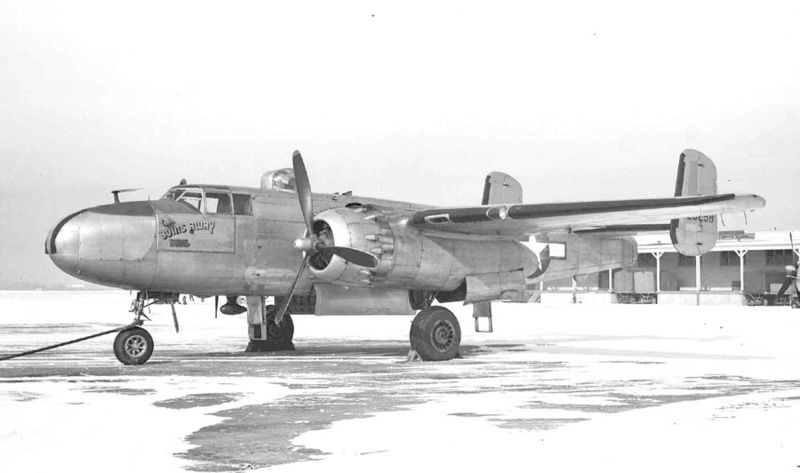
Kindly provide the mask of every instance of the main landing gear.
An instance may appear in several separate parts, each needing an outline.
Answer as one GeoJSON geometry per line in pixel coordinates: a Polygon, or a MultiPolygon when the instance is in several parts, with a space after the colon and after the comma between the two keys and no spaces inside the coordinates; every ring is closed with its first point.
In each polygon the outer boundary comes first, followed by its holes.
{"type": "Polygon", "coordinates": [[[443,361],[452,359],[458,356],[461,338],[461,332],[459,323],[455,316],[448,309],[438,306],[433,306],[421,310],[413,320],[410,331],[410,341],[411,347],[424,361],[443,361]]]}
{"type": "Polygon", "coordinates": [[[276,307],[272,305],[265,306],[264,298],[260,296],[247,296],[249,336],[250,340],[245,352],[257,352],[290,351],[295,349],[293,342],[294,327],[292,319],[289,313],[285,313],[279,325],[275,323],[276,307]]]}
{"type": "MultiPolygon", "coordinates": [[[[453,359],[459,356],[461,333],[459,322],[452,312],[442,306],[428,306],[419,311],[412,323],[409,335],[411,348],[424,361],[444,361],[453,359]]],[[[293,342],[294,326],[291,316],[286,312],[280,324],[274,322],[276,310],[274,305],[266,306],[264,298],[260,296],[247,296],[250,341],[246,349],[247,352],[256,352],[294,350],[293,342]]],[[[141,326],[147,317],[144,313],[144,309],[153,304],[174,304],[178,295],[138,293],[130,309],[135,315],[134,321],[117,334],[113,346],[115,356],[122,363],[128,365],[138,365],[146,363],[153,353],[154,345],[152,336],[141,326]]],[[[177,318],[174,325],[178,329],[177,318]]]]}

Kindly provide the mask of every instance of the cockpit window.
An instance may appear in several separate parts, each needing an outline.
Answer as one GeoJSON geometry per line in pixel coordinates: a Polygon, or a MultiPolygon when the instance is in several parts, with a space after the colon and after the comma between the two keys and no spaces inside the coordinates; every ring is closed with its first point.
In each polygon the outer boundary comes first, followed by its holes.
{"type": "Polygon", "coordinates": [[[182,189],[169,189],[165,194],[162,198],[162,199],[167,200],[177,200],[178,197],[182,194],[184,190],[182,189]]]}
{"type": "Polygon", "coordinates": [[[234,213],[237,215],[252,215],[252,210],[251,199],[250,195],[244,194],[233,194],[234,213]]]}
{"type": "Polygon", "coordinates": [[[181,193],[174,198],[175,201],[181,202],[193,208],[194,210],[201,211],[202,193],[197,189],[186,189],[181,193]]]}
{"type": "Polygon", "coordinates": [[[206,191],[205,196],[206,213],[225,214],[230,215],[232,210],[230,194],[221,192],[210,191],[206,191]]]}
{"type": "Polygon", "coordinates": [[[179,202],[198,212],[207,213],[225,214],[230,215],[232,212],[232,204],[230,194],[226,192],[217,190],[204,190],[200,188],[179,188],[170,189],[162,198],[179,202]]]}

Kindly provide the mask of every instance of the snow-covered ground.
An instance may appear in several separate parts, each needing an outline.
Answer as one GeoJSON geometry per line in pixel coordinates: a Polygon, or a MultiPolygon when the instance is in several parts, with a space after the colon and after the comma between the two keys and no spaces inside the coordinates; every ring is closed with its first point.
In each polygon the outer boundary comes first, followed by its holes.
{"type": "MultiPolygon", "coordinates": [[[[246,322],[243,316],[214,318],[211,300],[177,307],[182,331],[174,334],[169,307],[156,307],[146,327],[155,339],[156,351],[146,366],[122,367],[111,354],[111,335],[33,356],[0,362],[0,471],[234,471],[265,468],[271,471],[474,471],[499,467],[517,471],[678,471],[799,471],[800,443],[800,311],[781,307],[669,306],[556,306],[495,304],[494,334],[473,333],[469,307],[448,305],[462,321],[462,358],[445,363],[405,363],[410,317],[332,317],[294,316],[296,352],[245,355],[246,322]]],[[[122,325],[129,321],[127,292],[80,293],[0,292],[0,355],[30,349],[122,325]]]]}

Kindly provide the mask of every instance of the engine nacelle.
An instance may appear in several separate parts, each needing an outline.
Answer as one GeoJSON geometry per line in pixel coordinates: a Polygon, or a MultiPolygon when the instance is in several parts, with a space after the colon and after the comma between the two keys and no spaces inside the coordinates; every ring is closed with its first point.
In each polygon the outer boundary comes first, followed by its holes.
{"type": "Polygon", "coordinates": [[[336,255],[316,254],[311,258],[309,268],[315,279],[326,282],[340,282],[361,285],[369,284],[368,276],[381,270],[386,264],[381,256],[385,252],[390,253],[392,240],[391,233],[385,231],[375,218],[364,218],[369,215],[365,207],[357,205],[350,207],[331,209],[322,212],[315,217],[313,230],[320,240],[330,245],[349,247],[371,253],[381,260],[379,267],[371,270],[348,262],[336,255]],[[386,234],[381,238],[377,237],[383,230],[386,234]]]}
{"type": "Polygon", "coordinates": [[[314,232],[329,245],[346,246],[371,253],[379,259],[379,266],[371,269],[349,263],[337,256],[318,254],[311,257],[310,270],[316,280],[363,286],[392,286],[423,290],[450,291],[457,289],[469,275],[503,273],[522,270],[527,274],[539,267],[536,255],[516,240],[451,234],[441,237],[421,233],[417,229],[407,226],[405,221],[388,218],[371,206],[352,205],[347,208],[330,209],[317,215],[314,224],[314,232]]]}

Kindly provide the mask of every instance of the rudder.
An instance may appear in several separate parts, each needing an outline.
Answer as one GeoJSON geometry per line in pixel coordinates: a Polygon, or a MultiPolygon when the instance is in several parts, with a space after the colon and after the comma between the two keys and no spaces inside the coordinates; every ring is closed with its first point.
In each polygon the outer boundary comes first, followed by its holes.
{"type": "MultiPolygon", "coordinates": [[[[675,191],[675,196],[700,196],[717,194],[717,174],[715,165],[706,155],[699,151],[692,149],[686,149],[680,154],[675,191]]],[[[717,215],[712,215],[674,219],[670,222],[670,236],[674,247],[682,254],[689,256],[699,256],[712,250],[717,240],[717,215]]]]}
{"type": "Polygon", "coordinates": [[[491,172],[486,176],[482,199],[482,205],[505,204],[511,204],[522,203],[522,189],[521,185],[516,179],[509,175],[501,172],[491,172]]]}

